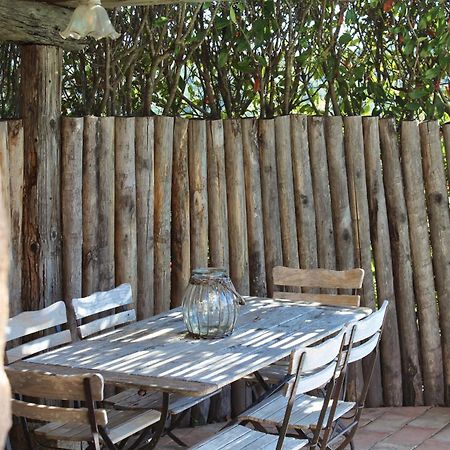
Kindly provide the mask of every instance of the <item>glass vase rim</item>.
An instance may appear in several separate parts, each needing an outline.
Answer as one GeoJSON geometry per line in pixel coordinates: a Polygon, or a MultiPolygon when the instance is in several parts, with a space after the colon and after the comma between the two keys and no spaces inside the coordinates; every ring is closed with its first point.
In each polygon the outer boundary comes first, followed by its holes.
{"type": "Polygon", "coordinates": [[[225,268],[221,267],[199,267],[192,270],[192,276],[195,277],[209,278],[224,277],[228,277],[228,275],[225,268]]]}

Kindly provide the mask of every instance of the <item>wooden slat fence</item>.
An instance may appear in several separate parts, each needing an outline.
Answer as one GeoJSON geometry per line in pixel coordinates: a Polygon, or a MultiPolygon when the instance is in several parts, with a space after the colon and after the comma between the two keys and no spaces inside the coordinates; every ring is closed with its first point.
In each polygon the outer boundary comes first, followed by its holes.
{"type": "MultiPolygon", "coordinates": [[[[286,116],[271,120],[241,119],[211,121],[164,118],[63,118],[61,142],[61,192],[55,192],[62,200],[62,237],[61,272],[66,300],[129,281],[132,285],[139,319],[179,305],[192,268],[207,265],[226,267],[241,294],[272,295],[271,267],[282,264],[294,267],[344,269],[358,266],[365,269],[362,303],[373,308],[388,297],[392,304],[369,397],[369,406],[440,404],[450,405],[450,245],[449,182],[450,124],[404,122],[368,117],[320,117],[286,116]]],[[[11,315],[22,310],[21,289],[22,242],[23,134],[20,121],[0,122],[0,168],[5,174],[1,187],[11,211],[12,236],[10,289],[11,315]]],[[[366,367],[356,368],[348,391],[354,396],[361,387],[366,367]]],[[[230,402],[212,400],[210,414],[217,416],[230,415],[230,402]]],[[[235,387],[221,399],[233,398],[236,411],[248,402],[235,387]]],[[[204,405],[192,414],[193,421],[205,415],[204,405]]]]}

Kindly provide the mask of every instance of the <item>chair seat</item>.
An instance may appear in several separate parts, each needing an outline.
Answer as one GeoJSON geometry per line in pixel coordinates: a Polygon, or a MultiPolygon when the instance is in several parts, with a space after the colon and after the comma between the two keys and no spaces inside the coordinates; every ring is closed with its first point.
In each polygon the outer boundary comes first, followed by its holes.
{"type": "MultiPolygon", "coordinates": [[[[231,449],[236,450],[275,450],[279,436],[264,433],[239,425],[227,428],[205,441],[191,448],[191,450],[227,450],[231,449]]],[[[283,450],[296,450],[304,447],[308,444],[307,440],[286,437],[284,441],[283,450]]]]}
{"type": "MultiPolygon", "coordinates": [[[[239,417],[240,422],[245,420],[258,422],[264,425],[276,426],[282,423],[286,409],[288,400],[281,394],[275,394],[246,411],[239,417]]],[[[307,429],[312,428],[317,424],[324,400],[323,398],[301,394],[296,397],[293,410],[290,419],[289,424],[291,428],[307,429]]],[[[352,402],[339,401],[337,407],[334,417],[335,421],[351,410],[356,404],[352,402]]],[[[324,423],[327,420],[331,405],[329,405],[324,423]]]]}
{"type": "MultiPolygon", "coordinates": [[[[128,389],[104,400],[105,404],[120,410],[146,410],[151,409],[156,410],[160,410],[162,405],[162,393],[155,391],[149,391],[134,389],[128,389]]],[[[169,406],[169,414],[174,415],[178,414],[196,405],[206,399],[218,393],[220,391],[217,391],[204,397],[191,397],[172,394],[170,395],[169,406]]]]}
{"type": "MultiPolygon", "coordinates": [[[[121,411],[113,410],[107,411],[108,419],[108,424],[107,426],[108,434],[113,443],[118,442],[154,424],[160,420],[160,413],[154,410],[144,411],[121,411]]],[[[35,434],[46,439],[65,441],[90,441],[92,437],[89,425],[81,425],[77,424],[52,422],[45,425],[34,430],[35,434]]]]}

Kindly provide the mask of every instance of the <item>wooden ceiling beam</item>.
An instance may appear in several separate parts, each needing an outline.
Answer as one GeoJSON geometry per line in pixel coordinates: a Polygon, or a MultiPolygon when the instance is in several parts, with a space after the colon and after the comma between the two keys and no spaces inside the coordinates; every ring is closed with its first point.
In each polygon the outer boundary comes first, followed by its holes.
{"type": "MultiPolygon", "coordinates": [[[[114,8],[124,6],[145,6],[165,4],[193,3],[204,3],[211,0],[102,0],[102,5],[106,8],[114,8]]],[[[40,3],[45,2],[73,8],[79,4],[79,0],[35,0],[40,3]]]]}
{"type": "Polygon", "coordinates": [[[79,41],[65,40],[59,35],[59,31],[63,30],[68,24],[73,10],[55,5],[28,0],[0,0],[0,41],[11,41],[11,42],[58,46],[67,50],[78,50],[83,48],[84,43],[79,41]]]}

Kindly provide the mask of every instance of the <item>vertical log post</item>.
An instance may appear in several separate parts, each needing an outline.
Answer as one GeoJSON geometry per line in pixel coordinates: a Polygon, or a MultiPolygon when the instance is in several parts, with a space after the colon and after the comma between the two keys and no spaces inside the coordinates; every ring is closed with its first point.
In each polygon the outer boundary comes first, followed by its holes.
{"type": "MultiPolygon", "coordinates": [[[[448,200],[448,187],[446,182],[440,136],[439,124],[435,121],[421,123],[420,129],[426,197],[432,248],[434,274],[439,308],[444,369],[444,397],[446,402],[450,402],[450,218],[448,200]]],[[[442,404],[441,390],[435,400],[437,404],[442,404]]]]}
{"type": "MultiPolygon", "coordinates": [[[[5,336],[4,335],[8,318],[8,273],[10,260],[9,259],[9,232],[8,228],[9,216],[9,212],[4,207],[3,195],[0,190],[0,403],[2,406],[2,412],[0,422],[0,446],[2,448],[11,424],[10,404],[11,394],[9,384],[3,369],[5,336]]],[[[0,183],[3,176],[0,172],[0,183]]]]}
{"type": "Polygon", "coordinates": [[[61,299],[62,293],[61,244],[60,171],[60,126],[61,104],[61,50],[51,46],[26,45],[22,47],[21,96],[21,108],[24,131],[25,158],[24,163],[23,256],[22,298],[24,310],[34,310],[39,309],[61,299]]]}
{"type": "Polygon", "coordinates": [[[153,118],[142,117],[136,119],[136,205],[137,227],[137,294],[138,302],[137,306],[138,320],[152,316],[154,312],[153,282],[154,264],[153,220],[154,202],[154,122],[153,118]]]}
{"type": "MultiPolygon", "coordinates": [[[[83,243],[82,222],[82,187],[83,134],[83,118],[64,118],[62,122],[62,148],[61,152],[62,166],[62,180],[61,189],[62,211],[63,257],[62,262],[63,268],[63,296],[69,304],[72,298],[82,297],[82,247],[83,243]]],[[[73,338],[77,336],[75,318],[71,316],[70,321],[73,338]]]]}
{"type": "Polygon", "coordinates": [[[300,267],[305,269],[318,267],[317,262],[317,247],[315,217],[315,207],[313,193],[308,141],[307,128],[307,120],[306,116],[291,116],[291,144],[294,186],[295,204],[300,267]]]}
{"type": "Polygon", "coordinates": [[[424,189],[420,143],[419,127],[417,121],[403,121],[401,128],[401,155],[406,205],[409,227],[414,284],[414,290],[417,304],[421,349],[424,361],[423,366],[424,396],[426,405],[436,403],[436,394],[441,395],[436,389],[442,390],[442,364],[441,339],[438,324],[439,311],[436,300],[434,279],[431,255],[427,213],[424,189]]]}

